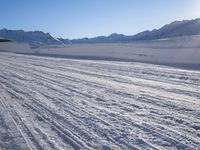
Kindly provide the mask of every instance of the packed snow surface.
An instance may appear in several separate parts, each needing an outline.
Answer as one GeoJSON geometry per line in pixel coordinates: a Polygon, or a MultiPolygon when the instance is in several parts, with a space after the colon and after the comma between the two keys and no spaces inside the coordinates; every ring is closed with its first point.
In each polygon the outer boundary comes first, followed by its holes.
{"type": "Polygon", "coordinates": [[[115,150],[122,149],[126,150],[149,149],[177,149],[200,150],[200,71],[186,70],[163,66],[140,63],[129,62],[105,61],[79,60],[43,57],[19,55],[15,54],[2,52],[0,55],[0,149],[3,150],[64,150],[77,149],[90,150],[115,150]]]}

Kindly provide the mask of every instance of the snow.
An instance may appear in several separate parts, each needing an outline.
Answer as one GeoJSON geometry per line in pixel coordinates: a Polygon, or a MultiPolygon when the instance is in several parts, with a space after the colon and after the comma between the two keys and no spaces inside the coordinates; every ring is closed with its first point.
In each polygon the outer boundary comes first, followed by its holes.
{"type": "Polygon", "coordinates": [[[166,40],[145,41],[125,43],[109,43],[87,44],[71,44],[55,45],[47,46],[31,49],[28,44],[10,43],[0,43],[0,51],[6,51],[18,53],[38,55],[43,55],[47,56],[71,58],[86,59],[112,60],[145,62],[146,63],[159,64],[178,67],[185,68],[200,70],[200,36],[185,36],[187,37],[170,38],[166,40]]]}
{"type": "Polygon", "coordinates": [[[5,150],[11,150],[46,149],[50,150],[75,149],[82,149],[86,150],[95,149],[103,150],[118,149],[167,149],[171,150],[180,149],[192,149],[196,150],[200,149],[200,72],[196,71],[180,69],[158,65],[154,65],[142,63],[111,61],[75,60],[71,59],[54,58],[31,56],[1,52],[0,59],[0,149],[5,150]]]}

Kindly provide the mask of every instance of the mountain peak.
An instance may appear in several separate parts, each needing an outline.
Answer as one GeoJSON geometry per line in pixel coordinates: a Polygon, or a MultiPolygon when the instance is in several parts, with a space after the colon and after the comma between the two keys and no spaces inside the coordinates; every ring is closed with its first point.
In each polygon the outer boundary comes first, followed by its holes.
{"type": "Polygon", "coordinates": [[[108,36],[110,37],[114,37],[125,36],[123,34],[113,33],[108,36]]]}

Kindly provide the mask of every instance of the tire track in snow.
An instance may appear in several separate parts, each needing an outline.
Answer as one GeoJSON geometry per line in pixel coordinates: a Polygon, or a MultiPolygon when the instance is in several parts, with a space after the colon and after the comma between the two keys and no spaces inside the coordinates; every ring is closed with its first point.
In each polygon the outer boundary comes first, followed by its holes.
{"type": "Polygon", "coordinates": [[[8,98],[6,103],[8,108],[14,112],[10,115],[20,120],[19,127],[23,134],[27,134],[26,138],[32,146],[38,149],[116,149],[200,149],[200,139],[200,103],[199,99],[200,93],[200,72],[184,70],[162,66],[136,63],[76,60],[72,60],[53,58],[46,58],[5,53],[0,53],[0,82],[3,87],[3,91],[8,98]]]}

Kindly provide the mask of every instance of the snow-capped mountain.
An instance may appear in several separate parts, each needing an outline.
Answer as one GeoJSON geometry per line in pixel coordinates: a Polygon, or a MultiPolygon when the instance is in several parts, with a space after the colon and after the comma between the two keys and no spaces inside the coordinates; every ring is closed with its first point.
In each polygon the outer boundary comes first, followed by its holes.
{"type": "Polygon", "coordinates": [[[63,43],[61,42],[50,35],[49,33],[45,33],[41,31],[32,31],[26,32],[22,30],[11,30],[4,29],[0,30],[0,37],[1,37],[12,40],[18,42],[28,43],[30,44],[37,45],[41,45],[46,44],[44,45],[48,44],[46,45],[53,44],[59,44],[63,43]]]}
{"type": "Polygon", "coordinates": [[[28,43],[33,46],[44,45],[66,44],[73,43],[99,43],[130,42],[134,41],[153,40],[167,38],[195,35],[200,35],[200,19],[193,19],[195,20],[190,20],[176,21],[166,25],[159,29],[155,29],[151,31],[144,31],[132,36],[126,36],[122,34],[120,34],[114,33],[108,36],[100,36],[92,38],[73,39],[73,40],[66,39],[60,38],[55,38],[48,33],[45,33],[41,31],[32,31],[26,32],[22,30],[10,30],[4,29],[0,30],[0,37],[1,37],[15,41],[19,42],[28,43]]]}
{"type": "Polygon", "coordinates": [[[166,38],[177,37],[182,36],[199,35],[200,33],[200,19],[196,19],[194,20],[190,20],[176,21],[166,25],[159,29],[155,29],[151,31],[147,31],[139,33],[133,36],[133,39],[138,40],[150,40],[166,38]]]}
{"type": "Polygon", "coordinates": [[[102,36],[94,38],[89,39],[87,38],[75,40],[72,40],[72,42],[79,43],[86,43],[84,42],[91,43],[112,42],[129,42],[134,41],[153,40],[167,38],[177,37],[184,36],[196,35],[200,35],[200,19],[193,19],[195,20],[190,20],[176,21],[166,25],[159,29],[155,29],[151,31],[144,31],[132,36],[127,36],[120,34],[110,34],[112,35],[105,37],[106,36],[102,36]]]}

